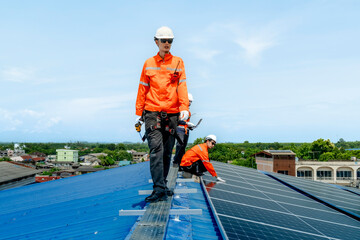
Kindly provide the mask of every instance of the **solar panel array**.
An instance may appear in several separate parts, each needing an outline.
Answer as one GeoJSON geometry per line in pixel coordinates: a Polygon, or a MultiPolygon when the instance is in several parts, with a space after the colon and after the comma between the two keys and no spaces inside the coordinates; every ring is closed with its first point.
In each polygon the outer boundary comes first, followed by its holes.
{"type": "Polygon", "coordinates": [[[267,150],[268,152],[273,153],[294,153],[290,150],[267,150]]]}
{"type": "Polygon", "coordinates": [[[212,162],[219,176],[227,181],[225,183],[215,182],[213,177],[206,175],[203,178],[209,197],[226,234],[229,239],[354,239],[360,231],[360,222],[348,216],[326,206],[294,190],[274,179],[256,170],[218,162],[212,162]]]}
{"type": "MultiPolygon", "coordinates": [[[[345,190],[335,185],[323,183],[324,182],[310,181],[305,179],[299,178],[294,178],[294,177],[281,174],[273,173],[267,173],[288,183],[295,187],[300,189],[328,203],[350,212],[359,216],[360,219],[360,196],[345,190]]],[[[357,191],[355,189],[351,191],[357,191]]]]}

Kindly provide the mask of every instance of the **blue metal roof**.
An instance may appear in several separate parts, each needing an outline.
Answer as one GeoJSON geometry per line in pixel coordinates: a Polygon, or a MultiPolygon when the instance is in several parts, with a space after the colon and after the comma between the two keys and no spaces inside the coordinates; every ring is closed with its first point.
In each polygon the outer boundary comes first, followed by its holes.
{"type": "MultiPolygon", "coordinates": [[[[34,239],[38,240],[45,239],[125,239],[138,218],[131,216],[124,217],[119,215],[119,210],[139,210],[145,207],[144,196],[138,195],[138,190],[152,189],[152,184],[148,182],[150,178],[149,161],[124,167],[106,170],[44,183],[35,184],[7,190],[0,191],[0,239],[34,239]]],[[[202,191],[197,194],[189,197],[188,201],[191,208],[203,208],[203,216],[191,216],[190,226],[184,228],[191,233],[193,239],[204,239],[203,236],[210,236],[220,240],[219,234],[202,191]]],[[[183,236],[183,229],[178,225],[172,225],[169,221],[167,239],[189,239],[183,236]]],[[[191,183],[192,188],[201,188],[199,183],[191,183]]]]}
{"type": "Polygon", "coordinates": [[[210,207],[207,201],[204,193],[200,184],[193,182],[193,183],[190,182],[186,183],[177,183],[176,189],[180,189],[185,188],[197,189],[197,194],[179,194],[179,196],[175,196],[172,203],[172,209],[181,209],[185,208],[192,209],[202,209],[202,215],[184,216],[178,216],[170,215],[168,225],[167,232],[165,238],[166,239],[188,240],[189,239],[197,240],[210,239],[223,239],[221,235],[220,231],[217,225],[210,207]]]}

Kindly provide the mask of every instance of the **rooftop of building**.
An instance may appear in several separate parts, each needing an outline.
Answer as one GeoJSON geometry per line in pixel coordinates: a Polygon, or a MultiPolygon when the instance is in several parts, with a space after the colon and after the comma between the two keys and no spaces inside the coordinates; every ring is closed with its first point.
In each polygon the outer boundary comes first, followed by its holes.
{"type": "MultiPolygon", "coordinates": [[[[202,209],[202,215],[170,216],[167,226],[164,239],[304,239],[354,239],[360,230],[360,191],[273,173],[263,172],[248,168],[212,161],[218,175],[225,179],[227,183],[219,183],[207,173],[201,182],[177,183],[176,189],[188,188],[198,190],[195,194],[179,194],[172,199],[172,208],[202,209]]],[[[139,190],[151,190],[149,162],[144,162],[127,166],[49,182],[0,191],[0,239],[48,239],[52,237],[59,239],[130,239],[141,217],[135,216],[119,216],[119,210],[146,210],[149,205],[143,201],[145,196],[139,194],[139,190]]]]}
{"type": "Polygon", "coordinates": [[[13,180],[30,176],[34,175],[40,171],[37,170],[32,168],[9,162],[0,162],[0,183],[8,182],[13,180]]]}

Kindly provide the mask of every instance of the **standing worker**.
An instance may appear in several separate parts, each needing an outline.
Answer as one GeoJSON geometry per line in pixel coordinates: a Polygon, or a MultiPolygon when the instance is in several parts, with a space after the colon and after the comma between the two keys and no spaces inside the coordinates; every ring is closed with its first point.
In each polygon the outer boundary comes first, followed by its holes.
{"type": "MultiPolygon", "coordinates": [[[[185,121],[179,121],[177,129],[177,133],[183,144],[182,144],[178,141],[177,140],[176,146],[176,150],[173,162],[174,167],[179,167],[182,158],[185,153],[185,150],[188,142],[189,136],[189,130],[193,130],[195,126],[194,124],[190,122],[191,113],[189,110],[189,118],[185,121]]],[[[193,101],[193,97],[191,93],[188,93],[189,105],[189,109],[193,101]]]]}
{"type": "Polygon", "coordinates": [[[208,149],[212,149],[216,144],[216,135],[208,135],[205,139],[204,143],[196,145],[186,152],[181,161],[180,170],[193,174],[197,176],[201,176],[207,171],[214,177],[216,177],[218,181],[224,182],[226,181],[217,176],[217,174],[213,166],[210,162],[208,154],[208,149]]]}
{"type": "Polygon", "coordinates": [[[153,193],[144,200],[148,202],[154,202],[167,200],[167,195],[171,196],[174,192],[167,188],[167,183],[166,179],[169,171],[171,151],[177,136],[176,131],[177,123],[179,119],[185,121],[189,116],[189,104],[185,71],[183,60],[179,57],[173,56],[170,52],[174,37],[172,30],[168,27],[160,27],[156,32],[154,40],[159,49],[158,54],[146,60],[142,70],[137,96],[136,105],[137,124],[141,124],[145,121],[145,135],[148,141],[148,145],[150,149],[150,170],[153,182],[153,193]]]}

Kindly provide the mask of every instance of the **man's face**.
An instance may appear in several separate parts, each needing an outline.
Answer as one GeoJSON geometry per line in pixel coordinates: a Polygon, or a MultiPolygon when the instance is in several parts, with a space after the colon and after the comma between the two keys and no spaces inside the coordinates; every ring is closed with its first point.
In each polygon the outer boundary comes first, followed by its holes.
{"type": "Polygon", "coordinates": [[[216,142],[212,140],[207,140],[206,142],[208,149],[212,149],[216,144],[216,142]]]}
{"type": "Polygon", "coordinates": [[[173,39],[159,39],[155,41],[157,42],[156,43],[159,48],[159,50],[160,52],[169,53],[171,48],[172,43],[169,43],[170,40],[172,42],[173,39]]]}

